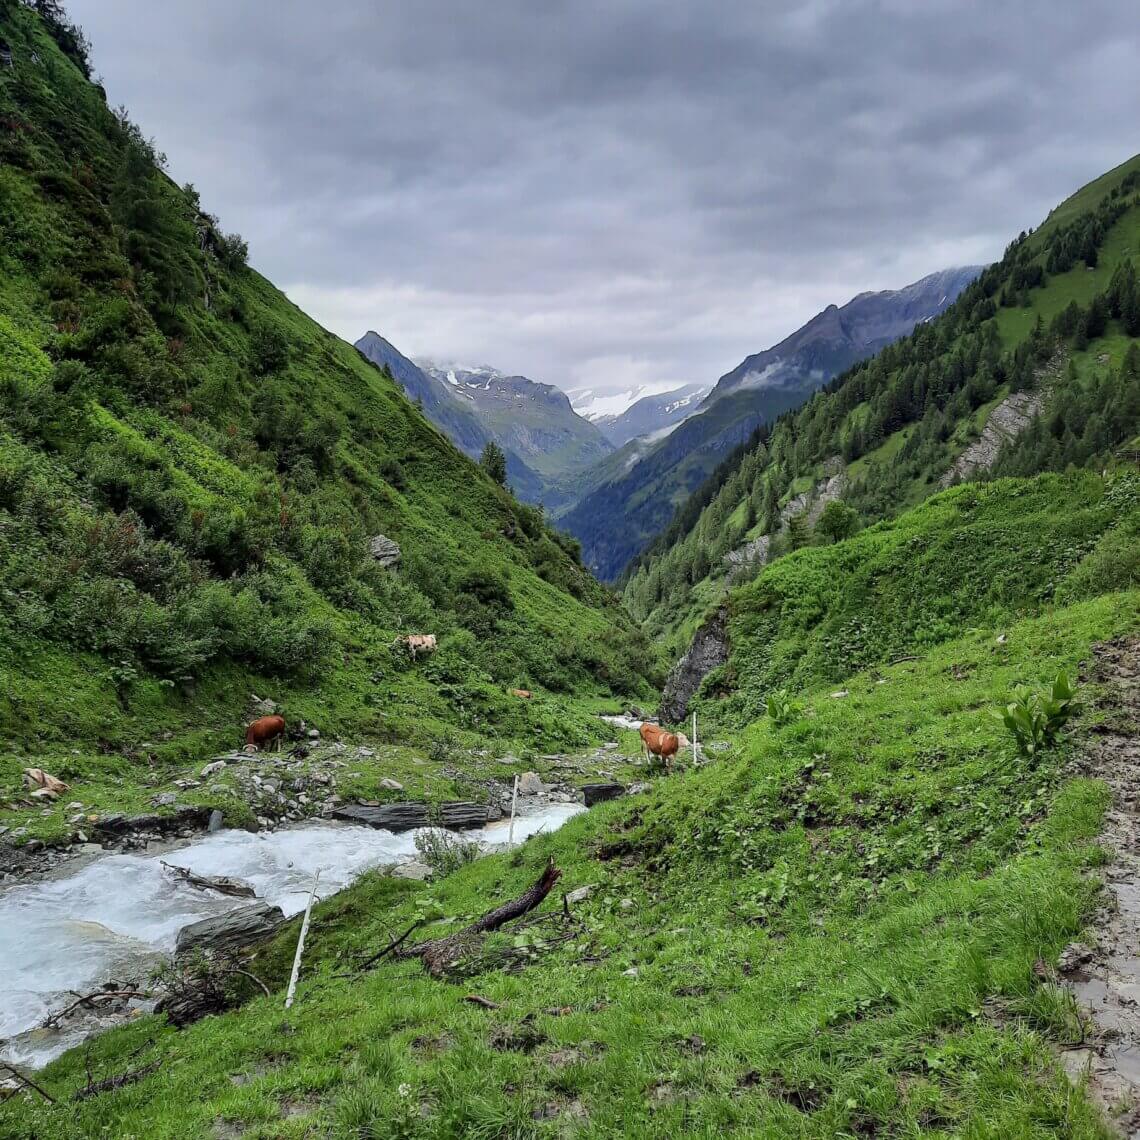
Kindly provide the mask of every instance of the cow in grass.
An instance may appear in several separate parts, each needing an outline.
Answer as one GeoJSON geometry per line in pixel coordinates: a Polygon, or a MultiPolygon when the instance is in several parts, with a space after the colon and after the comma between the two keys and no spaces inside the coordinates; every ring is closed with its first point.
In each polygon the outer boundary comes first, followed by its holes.
{"type": "Polygon", "coordinates": [[[414,635],[406,635],[398,638],[396,644],[402,647],[414,662],[420,655],[429,655],[437,649],[437,636],[433,634],[416,634],[414,635]]]}
{"type": "Polygon", "coordinates": [[[647,764],[651,764],[653,756],[659,761],[663,768],[668,769],[673,758],[682,747],[687,747],[690,741],[682,734],[669,732],[654,724],[645,721],[639,728],[639,734],[642,740],[647,764]]]}
{"type": "Polygon", "coordinates": [[[245,742],[246,750],[259,750],[268,744],[281,741],[286,731],[286,723],[283,717],[279,715],[272,715],[258,718],[252,721],[246,729],[245,742]]]}

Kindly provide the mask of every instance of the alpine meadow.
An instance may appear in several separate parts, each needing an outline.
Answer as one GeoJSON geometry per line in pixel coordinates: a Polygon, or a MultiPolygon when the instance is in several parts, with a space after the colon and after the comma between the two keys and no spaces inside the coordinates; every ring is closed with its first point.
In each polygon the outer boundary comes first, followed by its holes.
{"type": "MultiPolygon", "coordinates": [[[[924,92],[961,132],[978,131],[1002,175],[939,183],[949,158],[905,186],[924,203],[906,216],[885,176],[846,180],[842,205],[797,166],[747,155],[732,131],[788,131],[825,87],[795,77],[847,52],[841,14],[790,1],[739,14],[672,0],[658,10],[467,13],[449,0],[389,13],[354,0],[317,15],[293,0],[254,16],[242,6],[0,0],[0,1137],[22,1140],[737,1137],[1106,1139],[1140,1134],[1140,890],[1140,154],[1095,177],[1023,232],[991,235],[996,200],[1049,175],[1071,189],[1130,144],[1103,115],[1081,156],[985,122],[994,86],[963,69],[975,103],[924,92]],[[105,41],[138,107],[112,106],[119,79],[94,71],[105,41]],[[740,120],[720,81],[758,85],[740,120]],[[872,238],[885,194],[895,250],[872,238]],[[183,46],[203,102],[185,108],[183,46]],[[238,152],[268,171],[253,198],[238,152]],[[677,130],[692,161],[655,152],[677,130]],[[757,240],[723,232],[762,212],[757,240]],[[143,121],[173,135],[169,161],[143,121]]],[[[836,143],[859,155],[882,111],[887,151],[934,165],[936,148],[873,48],[857,82],[878,85],[836,143]]],[[[859,4],[880,38],[942,51],[936,6],[890,14],[859,4]]],[[[1119,29],[1101,56],[1109,87],[1133,64],[1135,42],[1119,29]]]]}

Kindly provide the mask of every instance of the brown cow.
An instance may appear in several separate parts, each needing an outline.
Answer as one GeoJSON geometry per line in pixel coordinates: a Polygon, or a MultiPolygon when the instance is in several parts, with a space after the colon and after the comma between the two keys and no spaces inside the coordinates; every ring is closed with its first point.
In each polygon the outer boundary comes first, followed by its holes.
{"type": "Polygon", "coordinates": [[[280,740],[285,733],[286,723],[283,717],[279,715],[258,717],[247,726],[245,740],[247,749],[252,748],[261,749],[265,744],[280,740]]]}
{"type": "Polygon", "coordinates": [[[665,731],[658,725],[644,722],[639,730],[648,763],[650,756],[655,756],[667,768],[679,749],[688,743],[687,738],[680,734],[665,731]]]}

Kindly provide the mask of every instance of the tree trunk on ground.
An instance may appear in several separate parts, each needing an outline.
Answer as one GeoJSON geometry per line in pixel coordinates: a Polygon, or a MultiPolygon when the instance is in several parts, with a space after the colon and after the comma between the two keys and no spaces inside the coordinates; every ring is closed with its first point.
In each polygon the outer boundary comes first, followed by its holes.
{"type": "Polygon", "coordinates": [[[426,970],[436,977],[442,977],[453,964],[478,942],[482,935],[495,930],[538,907],[552,889],[562,874],[551,859],[534,885],[521,895],[488,912],[462,930],[445,937],[414,944],[405,948],[391,947],[395,957],[403,959],[417,957],[421,959],[426,970]]]}

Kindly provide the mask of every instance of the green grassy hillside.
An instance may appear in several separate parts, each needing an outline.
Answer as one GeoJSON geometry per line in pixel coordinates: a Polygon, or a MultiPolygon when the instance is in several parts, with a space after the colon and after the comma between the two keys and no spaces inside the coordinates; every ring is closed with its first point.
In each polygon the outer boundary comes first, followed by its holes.
{"type": "Polygon", "coordinates": [[[575,544],[547,528],[540,513],[516,502],[431,426],[388,377],[301,312],[245,263],[244,243],[205,212],[194,190],[171,182],[156,147],[84,77],[76,45],[66,57],[51,35],[62,30],[15,0],[0,1],[0,36],[11,48],[14,66],[0,69],[0,593],[0,784],[7,785],[31,757],[71,778],[130,765],[121,758],[150,754],[163,772],[240,740],[240,718],[251,692],[273,697],[326,732],[425,748],[441,734],[535,742],[556,721],[584,740],[586,716],[524,707],[504,692],[510,684],[584,697],[643,692],[654,663],[642,637],[579,561],[575,544]],[[430,663],[413,666],[389,650],[396,635],[435,632],[441,647],[430,663]],[[379,533],[400,543],[403,562],[392,572],[369,557],[368,539],[379,533]]]}
{"type": "MultiPolygon", "coordinates": [[[[489,857],[428,886],[372,877],[316,909],[298,1004],[286,1015],[280,1006],[297,930],[295,924],[253,964],[273,993],[180,1032],[145,1018],[57,1061],[38,1077],[59,1106],[27,1096],[0,1110],[12,1137],[115,1135],[167,1138],[209,1135],[466,1137],[623,1136],[951,1136],[1107,1139],[1107,1125],[1062,1072],[1056,1051],[1082,1034],[1078,1008],[1048,966],[1094,912],[1104,785],[1074,775],[1087,728],[1105,717],[1088,666],[1095,642],[1137,633],[1140,592],[1119,589],[1112,548],[1129,533],[1133,554],[1140,504],[1136,482],[1077,476],[958,489],[853,543],[788,557],[734,601],[737,636],[757,655],[772,632],[747,627],[775,606],[777,648],[802,637],[805,663],[783,662],[794,705],[781,725],[764,716],[731,735],[712,763],[657,782],[643,795],[605,805],[515,853],[489,857]],[[564,926],[550,902],[544,923],[494,936],[464,963],[460,986],[431,978],[404,962],[354,974],[352,967],[425,911],[463,919],[518,893],[551,856],[564,871],[562,888],[592,887],[564,926]],[[1040,686],[1061,671],[1078,679],[1085,715],[1051,746],[1025,757],[992,714],[1020,682],[1040,686]],[[819,649],[843,614],[894,598],[874,651],[835,663],[819,649]],[[97,1076],[158,1062],[157,1070],[117,1092],[69,1104],[89,1065],[97,1076]],[[470,992],[498,1005],[486,1010],[460,1000],[470,992]],[[998,528],[1003,510],[1019,525],[998,528]],[[844,670],[840,700],[831,678],[844,670]]],[[[722,707],[722,722],[750,721],[754,658],[738,658],[742,698],[722,707]]]]}
{"type": "Polygon", "coordinates": [[[832,537],[780,526],[781,508],[840,467],[848,477],[842,496],[860,526],[886,518],[934,493],[955,459],[980,435],[990,413],[1008,394],[1045,387],[1044,407],[1033,429],[1003,451],[991,473],[1024,475],[1074,466],[1100,470],[1140,431],[1140,299],[1135,270],[1140,261],[1140,155],[1087,186],[1054,211],[1038,231],[1018,236],[999,263],[986,270],[946,313],[847,373],[733,456],[678,511],[670,525],[639,562],[625,586],[624,597],[632,613],[677,653],[708,608],[724,594],[730,571],[725,555],[764,534],[776,536],[771,553],[832,537]]]}

